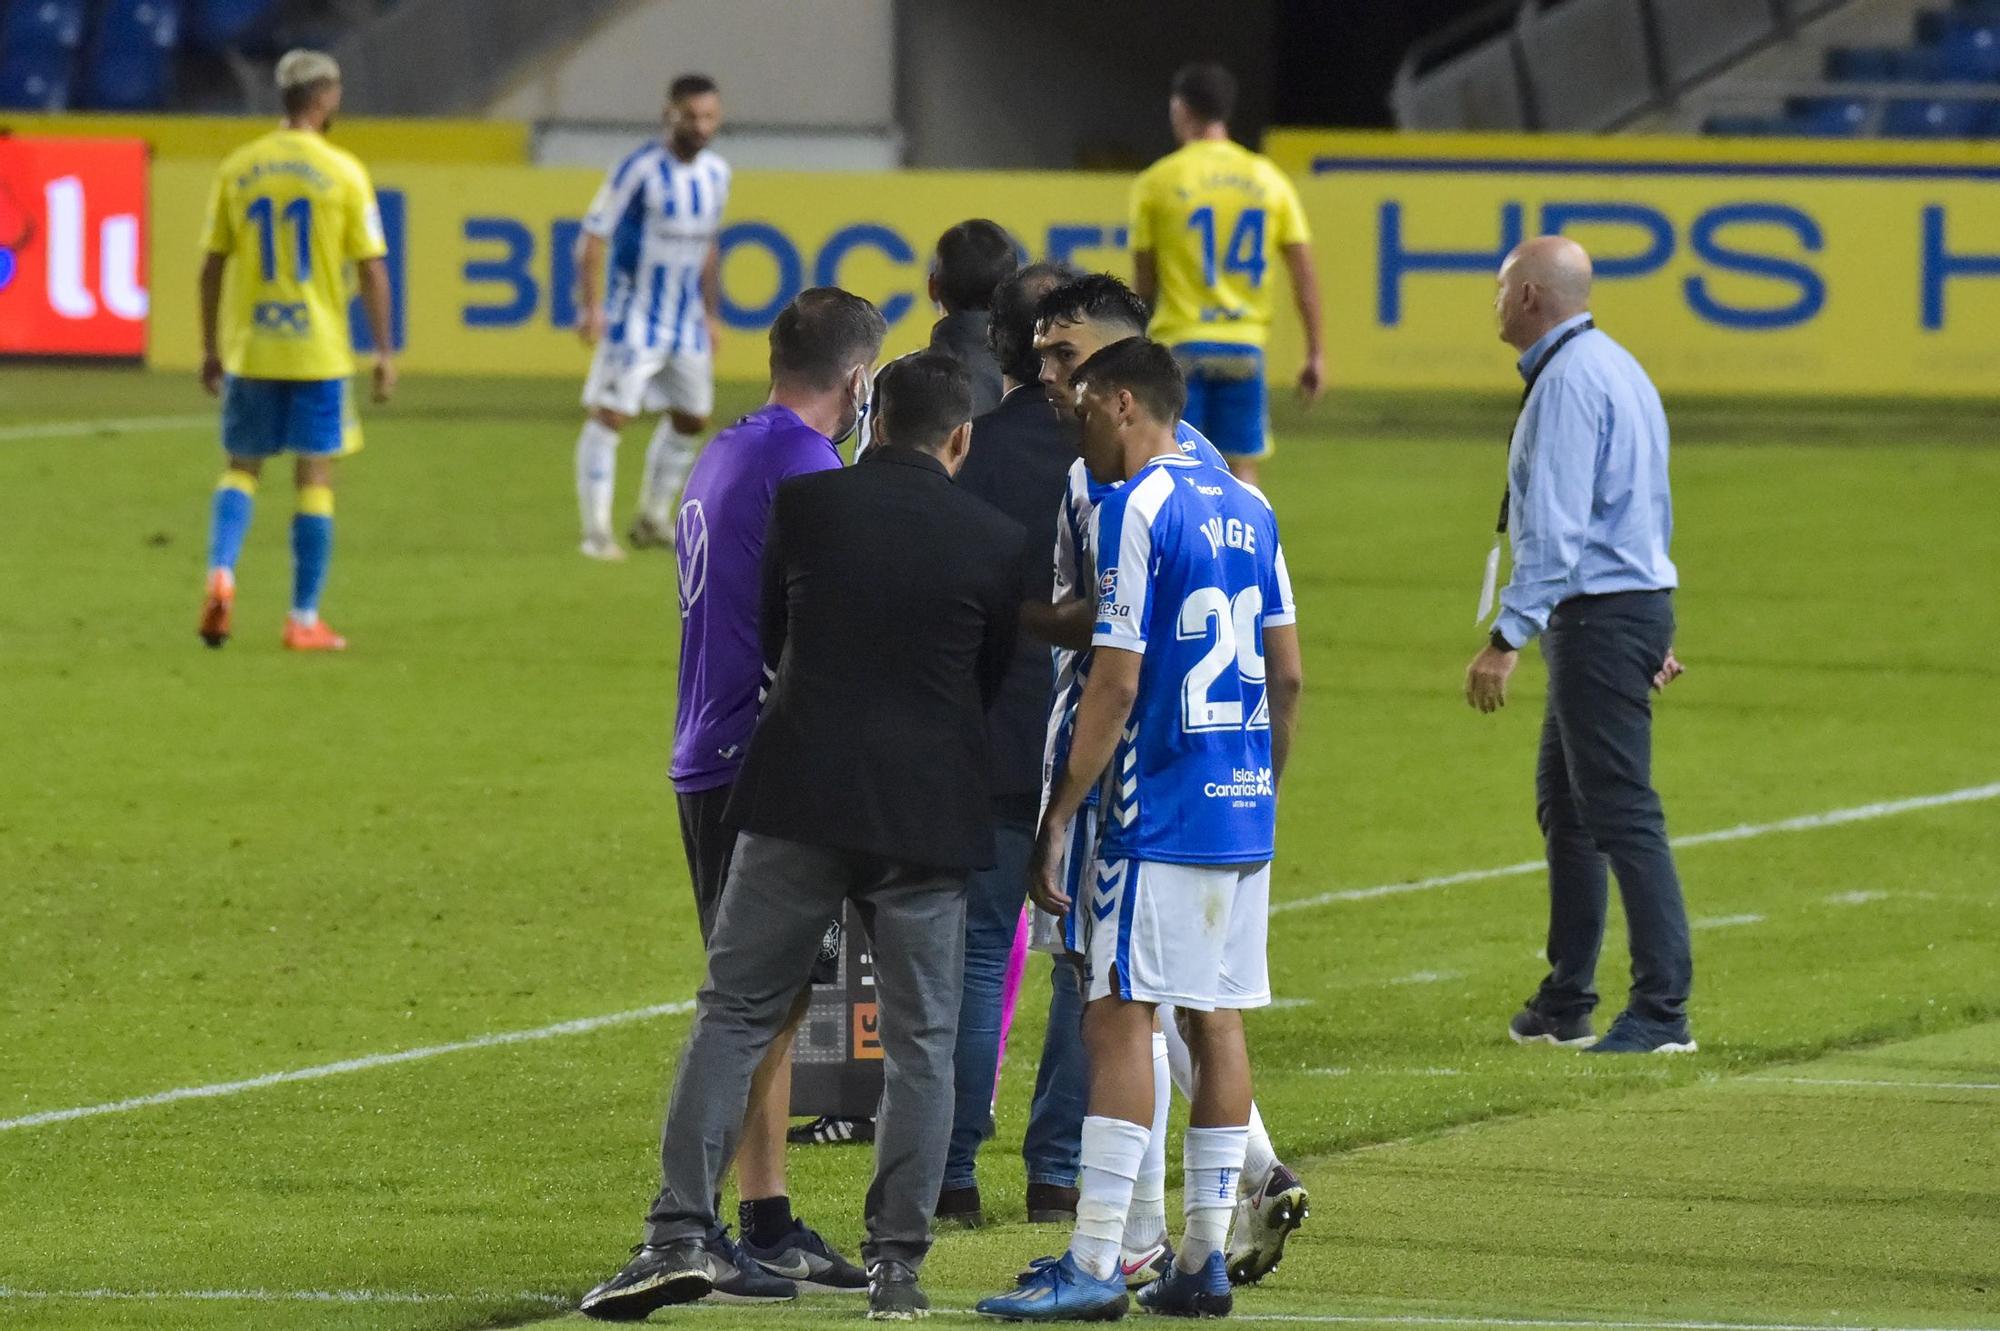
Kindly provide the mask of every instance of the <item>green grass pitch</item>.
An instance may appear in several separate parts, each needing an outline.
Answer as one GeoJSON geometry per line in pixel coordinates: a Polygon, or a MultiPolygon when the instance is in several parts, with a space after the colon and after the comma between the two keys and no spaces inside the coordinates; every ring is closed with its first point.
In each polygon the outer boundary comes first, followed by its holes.
{"type": "MultiPolygon", "coordinates": [[[[236,641],[208,653],[193,634],[216,456],[209,403],[182,377],[7,367],[0,382],[0,1278],[0,1328],[467,1329],[567,1320],[576,1295],[621,1263],[651,1189],[658,1115],[686,1017],[669,1015],[57,1122],[25,1117],[629,1011],[691,997],[700,967],[665,766],[673,697],[674,579],[666,557],[600,567],[573,549],[574,383],[417,381],[367,420],[369,448],[344,471],[327,616],[354,644],[345,658],[293,658],[276,641],[288,590],[289,477],[268,476],[242,574],[236,641]]],[[[1278,1274],[1237,1303],[1243,1317],[1313,1323],[2000,1328],[2000,511],[1990,405],[1673,402],[1683,678],[1659,707],[1658,777],[1677,836],[1747,828],[1679,851],[1697,929],[1696,1056],[1609,1062],[1508,1045],[1503,1024],[1539,976],[1543,887],[1532,871],[1423,882],[1535,859],[1531,773],[1543,675],[1531,652],[1506,712],[1482,719],[1458,695],[1510,404],[1499,358],[1492,398],[1334,397],[1309,415],[1280,407],[1281,455],[1268,471],[1301,601],[1309,696],[1283,809],[1271,953],[1284,1005],[1252,1020],[1260,1096],[1280,1147],[1313,1187],[1313,1215],[1278,1274]],[[1808,817],[1957,792],[1956,802],[1808,817]]],[[[1018,1146],[1048,980],[1038,964],[1024,999],[983,1177],[993,1228],[943,1236],[925,1273],[936,1303],[960,1311],[1063,1236],[1024,1225],[1018,1146]]],[[[851,1253],[858,1242],[865,1151],[795,1150],[795,1203],[851,1253]]],[[[664,1311],[654,1323],[823,1327],[858,1320],[860,1308],[820,1297],[783,1312],[664,1311]]],[[[1602,964],[1609,1018],[1626,964],[1615,937],[1602,964]]],[[[621,460],[629,495],[644,443],[635,426],[621,460]]]]}

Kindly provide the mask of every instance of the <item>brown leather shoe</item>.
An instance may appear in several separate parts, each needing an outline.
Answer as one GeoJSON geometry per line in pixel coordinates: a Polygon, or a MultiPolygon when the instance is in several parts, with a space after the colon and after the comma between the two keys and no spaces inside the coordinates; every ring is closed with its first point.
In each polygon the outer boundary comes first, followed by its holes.
{"type": "Polygon", "coordinates": [[[1039,1224],[1070,1224],[1075,1222],[1079,1193],[1077,1188],[1030,1182],[1027,1191],[1026,1207],[1028,1222],[1039,1224]]]}
{"type": "Polygon", "coordinates": [[[970,1229],[977,1228],[984,1224],[980,1192],[976,1185],[971,1187],[945,1189],[941,1192],[935,1211],[935,1218],[939,1225],[955,1225],[970,1229]]]}

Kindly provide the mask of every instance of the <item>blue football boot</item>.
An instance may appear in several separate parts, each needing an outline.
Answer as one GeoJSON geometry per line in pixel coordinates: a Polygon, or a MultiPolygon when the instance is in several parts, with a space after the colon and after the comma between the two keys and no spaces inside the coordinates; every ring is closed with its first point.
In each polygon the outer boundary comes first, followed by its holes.
{"type": "Polygon", "coordinates": [[[1232,1287],[1224,1254],[1217,1250],[1211,1253],[1201,1270],[1190,1274],[1174,1264],[1167,1273],[1140,1290],[1137,1297],[1141,1308],[1152,1314],[1187,1317],[1219,1317],[1228,1315],[1233,1309],[1232,1287]]]}
{"type": "Polygon", "coordinates": [[[1033,1322],[1080,1321],[1110,1321],[1122,1318],[1130,1305],[1123,1274],[1115,1270],[1110,1277],[1099,1280],[1077,1266],[1072,1255],[1065,1253],[1060,1260],[1032,1266],[1015,1290],[979,1301],[975,1310],[982,1315],[1008,1321],[1033,1322]]]}

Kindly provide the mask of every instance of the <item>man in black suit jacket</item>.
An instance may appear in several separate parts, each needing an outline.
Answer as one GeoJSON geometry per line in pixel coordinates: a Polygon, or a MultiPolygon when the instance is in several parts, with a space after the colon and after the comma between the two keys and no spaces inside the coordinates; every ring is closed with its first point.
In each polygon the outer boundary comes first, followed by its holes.
{"type": "Polygon", "coordinates": [[[972,219],[955,225],[939,236],[929,280],[929,295],[945,314],[933,327],[929,350],[946,354],[966,368],[971,377],[973,416],[983,415],[999,404],[1003,393],[1002,370],[990,348],[988,332],[993,295],[998,284],[1017,268],[1019,263],[1013,238],[998,224],[986,219],[972,219]]]}
{"type": "MultiPolygon", "coordinates": [[[[968,884],[965,976],[955,1060],[956,1107],[937,1219],[972,1226],[984,1223],[976,1170],[977,1152],[996,1130],[992,1110],[998,1060],[1005,979],[1026,894],[1027,866],[1037,828],[1053,670],[1048,644],[1023,633],[988,721],[997,858],[993,866],[975,873],[968,884]]],[[[994,409],[974,418],[971,453],[957,478],[960,489],[979,496],[1028,530],[1023,603],[1045,606],[1051,599],[1056,531],[1067,474],[1079,455],[1074,422],[1059,415],[1039,380],[1040,364],[1033,343],[1037,304],[1047,292],[1080,274],[1063,263],[1034,263],[1005,278],[993,292],[989,341],[1004,376],[1005,395],[994,409]]],[[[1031,1193],[1048,1182],[1029,1159],[1031,1193]]],[[[1081,1121],[1081,1073],[1075,1079],[1081,1121]]]]}
{"type": "Polygon", "coordinates": [[[753,1072],[810,973],[828,917],[852,898],[873,946],[885,1074],[875,1177],[865,1207],[871,1313],[913,1316],[926,1306],[915,1273],[927,1252],[951,1119],[952,1058],[962,979],[966,875],[994,859],[985,717],[1013,655],[1025,534],[1017,524],[952,484],[970,449],[970,390],[962,367],[928,351],[901,359],[881,373],[874,447],[855,467],[793,478],[778,489],[764,553],[764,648],[771,684],[726,816],[741,831],[709,947],[709,967],[676,1077],[663,1141],[663,1187],[648,1218],[645,1244],[621,1272],[585,1299],[586,1312],[628,1318],[709,1293],[712,1269],[704,1243],[720,1233],[714,1199],[741,1127],[753,1072]]]}

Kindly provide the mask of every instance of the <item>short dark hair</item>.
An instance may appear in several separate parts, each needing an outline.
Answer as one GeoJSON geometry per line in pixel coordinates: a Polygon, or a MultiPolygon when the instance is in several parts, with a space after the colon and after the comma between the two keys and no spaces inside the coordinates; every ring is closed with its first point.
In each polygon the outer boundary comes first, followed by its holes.
{"type": "Polygon", "coordinates": [[[871,302],[837,287],[818,287],[804,290],[783,308],[769,330],[770,368],[773,380],[790,379],[820,390],[833,389],[853,367],[873,362],[888,332],[884,318],[871,302]]]}
{"type": "Polygon", "coordinates": [[[1172,95],[1179,98],[1193,115],[1206,122],[1227,122],[1233,113],[1237,94],[1237,81],[1226,67],[1210,62],[1185,65],[1175,73],[1171,86],[1172,95]]]}
{"type": "Polygon", "coordinates": [[[949,312],[990,309],[994,287],[1018,266],[1019,258],[1013,238],[998,224],[983,218],[961,222],[942,233],[935,248],[939,299],[949,312]]]}
{"type": "Polygon", "coordinates": [[[1138,403],[1160,423],[1171,426],[1181,419],[1187,400],[1185,379],[1176,358],[1167,346],[1144,337],[1132,337],[1108,344],[1092,355],[1072,373],[1072,382],[1086,384],[1091,391],[1123,389],[1130,392],[1138,403]]]}
{"type": "Polygon", "coordinates": [[[677,102],[691,97],[719,92],[719,85],[710,75],[697,72],[689,72],[676,77],[669,85],[668,96],[669,102],[677,102]]]}
{"type": "Polygon", "coordinates": [[[1039,302],[1053,290],[1082,276],[1068,264],[1043,260],[1018,269],[1002,280],[993,293],[987,343],[1004,376],[1022,384],[1038,381],[1041,361],[1033,346],[1039,302]]]}
{"type": "Polygon", "coordinates": [[[280,90],[281,107],[287,116],[295,117],[303,115],[311,110],[325,91],[337,85],[341,80],[330,78],[323,78],[285,88],[280,90]]]}
{"type": "Polygon", "coordinates": [[[1149,307],[1123,281],[1107,273],[1090,273],[1066,282],[1047,293],[1036,307],[1036,323],[1044,325],[1093,321],[1103,321],[1130,328],[1135,335],[1144,333],[1150,319],[1149,307]]]}
{"type": "Polygon", "coordinates": [[[875,410],[879,428],[888,445],[937,452],[956,428],[972,419],[972,392],[970,375],[957,359],[940,352],[922,351],[897,358],[882,369],[875,379],[875,410]]]}

